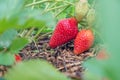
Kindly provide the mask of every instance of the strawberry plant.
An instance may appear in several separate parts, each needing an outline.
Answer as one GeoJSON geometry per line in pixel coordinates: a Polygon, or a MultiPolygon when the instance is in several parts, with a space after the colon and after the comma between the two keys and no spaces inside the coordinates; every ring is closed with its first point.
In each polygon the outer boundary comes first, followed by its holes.
{"type": "MultiPolygon", "coordinates": [[[[43,10],[43,8],[39,9],[38,8],[35,8],[36,6],[33,5],[31,6],[31,4],[29,5],[27,1],[26,2],[22,0],[17,0],[17,1],[14,0],[14,1],[13,0],[9,0],[7,1],[7,0],[2,0],[0,1],[0,26],[2,27],[0,28],[0,65],[5,65],[5,66],[13,65],[15,62],[21,61],[21,58],[20,55],[17,54],[20,52],[20,50],[22,50],[29,43],[38,39],[37,38],[39,34],[42,33],[45,34],[49,32],[52,31],[53,27],[55,23],[53,15],[51,12],[49,12],[50,10],[48,9],[48,10],[43,10]],[[36,31],[35,29],[37,29],[36,31]],[[27,5],[26,5],[27,2],[27,5]]],[[[47,63],[46,62],[42,61],[43,63],[41,64],[41,62],[40,61],[36,61],[39,62],[39,64],[35,66],[38,67],[41,66],[41,71],[39,72],[38,73],[45,75],[47,72],[45,72],[45,74],[43,74],[44,72],[41,72],[42,70],[44,70],[48,68],[49,69],[50,68],[51,71],[50,72],[53,71],[52,73],[52,75],[50,75],[51,73],[48,73],[50,77],[47,77],[46,78],[44,77],[44,78],[42,76],[38,77],[38,79],[57,79],[58,77],[65,80],[69,80],[67,79],[68,78],[62,75],[62,74],[55,70],[53,67],[50,67],[50,65],[47,63]],[[55,78],[55,75],[53,75],[53,74],[56,74],[57,75],[56,78],[55,78]],[[43,65],[44,64],[44,66],[43,67],[44,69],[42,69],[42,66],[41,65],[43,65]],[[44,67],[45,65],[47,68],[44,67]],[[54,69],[52,70],[52,68],[54,69]]],[[[23,67],[25,69],[26,66],[28,66],[26,64],[30,64],[30,65],[33,65],[34,67],[35,65],[33,63],[32,61],[25,64],[25,66],[23,67]]],[[[66,6],[62,6],[60,8],[65,7],[65,8],[68,7],[70,4],[69,5],[68,4],[66,6]]],[[[8,79],[8,80],[11,79],[10,77],[12,77],[12,76],[9,77],[9,76],[6,77],[6,79],[8,79]]],[[[18,76],[21,76],[21,75],[16,76],[17,78],[19,78],[18,76]]],[[[41,0],[39,4],[42,4],[41,0]]],[[[35,0],[33,0],[33,3],[35,2],[35,0]]],[[[35,78],[36,79],[35,75],[33,75],[35,78]]],[[[56,14],[56,16],[60,14],[56,14]]],[[[59,7],[58,8],[55,8],[55,9],[58,9],[59,7]]],[[[35,69],[38,70],[38,68],[35,69]]],[[[25,77],[22,78],[25,79],[25,77]]],[[[47,1],[45,1],[46,3],[47,1]]],[[[32,71],[30,70],[30,72],[32,71]]],[[[27,73],[28,75],[30,75],[27,73]]],[[[14,79],[16,79],[15,77],[14,79]]],[[[51,9],[54,10],[54,9],[51,9]]],[[[19,70],[19,69],[16,69],[19,70]]],[[[11,72],[14,73],[14,72],[11,72]]],[[[52,8],[52,6],[51,7],[52,8]]],[[[32,66],[31,67],[32,68],[32,66]]]]}
{"type": "Polygon", "coordinates": [[[119,19],[118,15],[119,11],[118,5],[119,1],[115,0],[107,1],[109,0],[102,0],[98,1],[94,0],[16,0],[0,0],[0,71],[3,71],[4,66],[6,71],[4,71],[1,79],[4,80],[34,80],[38,79],[43,80],[75,80],[119,80],[119,66],[118,62],[119,58],[119,35],[118,32],[119,28],[115,26],[119,26],[119,19]],[[105,49],[100,50],[101,46],[105,49]],[[23,73],[26,72],[26,74],[23,73]]]}
{"type": "Polygon", "coordinates": [[[9,74],[5,76],[7,80],[22,80],[20,79],[25,80],[36,80],[41,79],[46,80],[50,79],[48,80],[70,80],[62,74],[58,72],[55,68],[46,62],[44,61],[37,60],[34,60],[30,61],[26,62],[26,61],[17,65],[15,68],[11,69],[12,70],[8,73],[9,74]],[[24,72],[27,72],[27,74],[24,74],[24,72]],[[25,70],[23,71],[21,73],[21,70],[25,70]],[[48,77],[45,77],[46,76],[48,77]]]}
{"type": "Polygon", "coordinates": [[[15,57],[14,59],[14,54],[15,54],[19,53],[19,49],[20,50],[26,45],[29,43],[27,37],[28,35],[29,37],[30,30],[24,35],[22,35],[24,29],[29,28],[33,26],[34,26],[40,29],[44,26],[53,26],[54,24],[53,20],[47,20],[49,19],[53,19],[52,16],[53,18],[52,14],[49,14],[50,13],[46,14],[42,15],[42,11],[41,10],[33,9],[35,10],[28,8],[24,8],[24,1],[22,0],[15,1],[9,0],[7,3],[7,0],[5,0],[0,2],[1,6],[0,11],[1,16],[0,19],[0,27],[1,25],[0,32],[0,54],[1,52],[0,57],[1,57],[0,60],[0,64],[5,65],[10,65],[14,63],[15,57]],[[49,16],[46,20],[46,16],[48,15],[48,14],[50,15],[49,16]],[[11,3],[13,4],[11,7],[11,3]],[[13,12],[14,11],[16,12],[13,12]],[[50,23],[52,24],[49,24],[50,23]]]}

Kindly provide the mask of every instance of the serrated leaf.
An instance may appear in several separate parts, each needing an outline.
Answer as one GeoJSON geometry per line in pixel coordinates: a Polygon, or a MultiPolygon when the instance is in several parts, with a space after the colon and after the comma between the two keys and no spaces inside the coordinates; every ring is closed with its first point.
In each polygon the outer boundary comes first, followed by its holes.
{"type": "Polygon", "coordinates": [[[9,50],[12,54],[16,54],[28,44],[28,40],[25,38],[17,38],[14,40],[13,41],[11,45],[9,50]]]}
{"type": "Polygon", "coordinates": [[[40,28],[44,26],[50,27],[54,27],[55,25],[55,21],[53,16],[52,13],[50,13],[42,14],[42,11],[41,10],[33,9],[35,10],[28,8],[26,9],[24,9],[20,14],[19,19],[19,23],[21,27],[21,28],[25,29],[23,28],[33,27],[34,26],[40,28]]]}
{"type": "Polygon", "coordinates": [[[13,54],[7,53],[0,53],[0,65],[12,65],[14,63],[15,59],[13,54]]]}
{"type": "Polygon", "coordinates": [[[2,47],[7,48],[8,48],[16,36],[17,35],[17,31],[13,29],[10,29],[4,32],[4,33],[0,35],[0,47],[4,48],[2,47]]]}
{"type": "Polygon", "coordinates": [[[30,61],[26,61],[19,64],[14,67],[13,69],[9,70],[10,71],[6,74],[5,78],[8,80],[69,80],[69,79],[59,72],[52,66],[46,62],[45,61],[37,60],[32,60],[30,61]]]}
{"type": "Polygon", "coordinates": [[[16,15],[12,17],[14,18],[10,18],[9,20],[5,18],[1,19],[0,21],[0,25],[1,27],[0,32],[4,32],[5,30],[13,28],[16,29],[23,29],[32,27],[43,28],[41,27],[46,26],[50,28],[56,27],[55,26],[55,22],[54,18],[51,13],[47,14],[49,13],[45,14],[44,13],[43,15],[41,10],[31,10],[30,8],[28,9],[24,9],[18,14],[14,14],[16,15]]]}
{"type": "Polygon", "coordinates": [[[33,27],[33,26],[36,27],[40,28],[44,26],[51,27],[53,28],[55,25],[55,21],[53,16],[52,13],[49,12],[45,14],[42,14],[42,11],[38,9],[25,8],[23,4],[24,4],[24,1],[22,0],[7,0],[9,1],[5,0],[1,0],[0,3],[1,1],[0,6],[0,27],[1,25],[0,30],[0,32],[3,32],[7,30],[8,29],[14,28],[15,29],[23,29],[33,27]],[[12,3],[13,1],[13,5],[12,3]]]}

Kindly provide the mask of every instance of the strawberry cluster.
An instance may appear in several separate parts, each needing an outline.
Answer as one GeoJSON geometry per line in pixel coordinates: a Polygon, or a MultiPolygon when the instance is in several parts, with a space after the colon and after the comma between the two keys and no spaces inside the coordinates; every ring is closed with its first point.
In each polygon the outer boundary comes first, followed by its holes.
{"type": "Polygon", "coordinates": [[[74,17],[63,19],[59,21],[58,22],[53,33],[49,42],[49,46],[52,48],[56,48],[56,47],[66,43],[67,42],[74,39],[74,53],[78,55],[87,50],[93,45],[94,41],[94,36],[93,32],[90,28],[88,29],[82,29],[79,31],[78,27],[78,23],[83,19],[86,14],[88,15],[86,16],[88,19],[87,18],[88,24],[90,27],[93,21],[93,19],[90,19],[93,17],[93,13],[91,16],[91,13],[88,11],[91,11],[88,6],[88,4],[86,1],[80,2],[76,4],[75,11],[76,9],[75,14],[76,14],[75,17],[74,17]]]}

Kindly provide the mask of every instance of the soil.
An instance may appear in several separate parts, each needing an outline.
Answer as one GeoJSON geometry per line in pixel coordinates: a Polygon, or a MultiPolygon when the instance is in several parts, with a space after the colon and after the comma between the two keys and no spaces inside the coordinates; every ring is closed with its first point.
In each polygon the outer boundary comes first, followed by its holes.
{"type": "MultiPolygon", "coordinates": [[[[74,48],[73,41],[71,41],[61,46],[54,49],[52,49],[50,48],[48,43],[50,38],[51,37],[45,36],[41,38],[38,38],[40,39],[36,42],[33,42],[27,45],[24,49],[19,52],[21,53],[19,53],[22,58],[22,60],[38,59],[42,59],[46,60],[54,66],[61,72],[67,76],[73,78],[71,79],[76,79],[81,80],[82,76],[81,78],[82,72],[86,69],[82,67],[82,63],[87,59],[94,56],[95,51],[96,52],[95,48],[91,48],[87,51],[79,55],[75,55],[73,52],[73,46],[74,48]]],[[[10,68],[5,66],[0,66],[0,77],[4,75],[7,72],[7,68],[10,68]]]]}

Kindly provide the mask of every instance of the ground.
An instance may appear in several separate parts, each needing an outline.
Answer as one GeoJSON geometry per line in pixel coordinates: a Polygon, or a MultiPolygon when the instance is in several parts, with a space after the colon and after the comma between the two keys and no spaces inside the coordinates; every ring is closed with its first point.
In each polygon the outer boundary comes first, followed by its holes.
{"type": "MultiPolygon", "coordinates": [[[[82,72],[86,69],[82,67],[82,63],[87,59],[94,56],[95,50],[94,48],[91,48],[87,51],[79,55],[75,55],[73,52],[73,46],[74,48],[73,41],[71,41],[65,44],[54,49],[50,48],[48,43],[49,43],[50,36],[49,38],[49,36],[45,36],[41,38],[38,38],[40,39],[36,42],[33,42],[27,45],[24,49],[19,52],[21,53],[19,53],[22,58],[22,60],[38,59],[42,59],[46,60],[50,63],[60,71],[69,77],[77,79],[81,79],[82,72]]],[[[0,66],[0,76],[3,76],[6,72],[8,68],[11,68],[7,66],[0,66]]]]}

